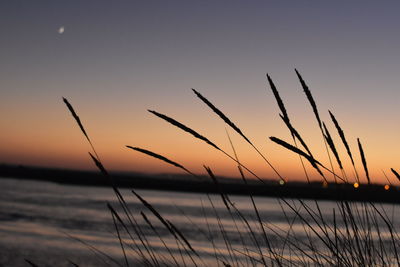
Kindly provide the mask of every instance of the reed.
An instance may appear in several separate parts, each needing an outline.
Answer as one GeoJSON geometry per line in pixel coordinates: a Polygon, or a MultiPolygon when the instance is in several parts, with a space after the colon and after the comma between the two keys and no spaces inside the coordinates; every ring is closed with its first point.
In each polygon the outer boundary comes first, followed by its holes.
{"type": "Polygon", "coordinates": [[[275,85],[268,73],[267,75],[267,79],[271,89],[277,102],[279,108],[282,114],[280,114],[283,118],[281,119],[289,121],[289,117],[286,110],[285,106],[275,85]]]}
{"type": "Polygon", "coordinates": [[[391,169],[392,172],[396,177],[400,182],[400,175],[397,171],[392,168],[391,169]]]}
{"type": "Polygon", "coordinates": [[[217,114],[221,119],[233,129],[246,140],[249,144],[253,145],[252,143],[242,132],[224,113],[217,108],[206,98],[199,93],[199,92],[192,88],[193,91],[199,99],[204,102],[207,106],[211,108],[213,112],[217,114]]]}
{"type": "Polygon", "coordinates": [[[353,165],[354,165],[354,162],[353,157],[350,148],[346,139],[344,132],[340,126],[334,115],[330,112],[332,111],[328,111],[330,115],[331,119],[334,124],[341,139],[343,144],[345,147],[348,155],[353,165]]]}
{"type": "Polygon", "coordinates": [[[329,113],[332,121],[333,122],[336,129],[342,142],[351,161],[351,163],[353,167],[354,173],[355,173],[357,182],[360,183],[359,176],[356,168],[355,165],[351,150],[346,138],[344,132],[340,126],[334,115],[333,115],[331,111],[328,110],[329,113]]]}
{"type": "Polygon", "coordinates": [[[190,174],[194,176],[196,176],[196,175],[180,164],[173,161],[163,156],[145,149],[134,147],[127,145],[126,147],[131,149],[137,151],[155,158],[165,162],[171,165],[181,169],[190,174]]]}
{"type": "Polygon", "coordinates": [[[359,149],[362,162],[366,176],[366,177],[368,184],[372,183],[370,182],[370,178],[368,169],[366,160],[363,148],[361,143],[359,139],[358,137],[357,140],[359,149]]]}
{"type": "Polygon", "coordinates": [[[26,264],[27,263],[32,267],[38,267],[38,265],[37,265],[28,259],[25,259],[26,264]]]}
{"type": "Polygon", "coordinates": [[[318,172],[321,176],[324,176],[319,167],[318,166],[318,165],[323,166],[321,163],[316,160],[311,156],[303,151],[284,141],[276,137],[271,136],[270,139],[272,141],[279,145],[307,159],[310,163],[318,172]]]}
{"type": "Polygon", "coordinates": [[[214,143],[204,136],[200,134],[196,131],[192,129],[180,122],[168,116],[152,110],[147,110],[151,113],[164,120],[170,124],[190,134],[197,139],[201,140],[215,149],[221,152],[226,156],[232,160],[237,162],[239,164],[250,173],[259,180],[263,182],[263,180],[251,170],[244,165],[236,161],[236,159],[219,147],[214,143]]]}
{"type": "Polygon", "coordinates": [[[318,110],[316,103],[307,85],[300,74],[296,68],[295,70],[296,74],[300,82],[310,104],[312,108],[314,114],[318,123],[318,125],[322,132],[322,125],[318,110]]]}
{"type": "Polygon", "coordinates": [[[323,127],[325,134],[325,139],[327,142],[332,152],[333,153],[340,168],[341,169],[343,169],[342,163],[339,156],[332,138],[325,124],[326,123],[323,123],[323,127]]]}
{"type": "MultiPolygon", "coordinates": [[[[118,243],[123,255],[122,263],[115,259],[111,258],[112,263],[118,266],[132,266],[139,262],[146,266],[251,266],[400,266],[398,251],[400,238],[396,230],[397,222],[390,218],[383,207],[371,202],[356,203],[343,200],[337,202],[329,216],[319,200],[286,199],[281,197],[277,199],[286,222],[286,226],[275,224],[268,214],[262,214],[252,193],[248,187],[248,179],[245,175],[244,170],[261,180],[255,173],[241,163],[232,141],[227,133],[233,152],[233,157],[206,137],[182,123],[166,115],[153,110],[149,112],[221,152],[235,162],[243,182],[243,190],[247,193],[252,209],[245,212],[239,209],[218,181],[218,177],[209,166],[202,165],[214,184],[223,208],[217,208],[215,201],[208,193],[207,198],[217,221],[218,233],[212,232],[204,207],[202,203],[207,230],[203,230],[192,221],[189,228],[195,229],[209,241],[209,248],[213,250],[214,259],[212,263],[204,261],[204,253],[190,234],[182,229],[137,192],[134,188],[132,192],[148,215],[142,210],[133,209],[126,201],[98,156],[86,131],[79,117],[67,99],[62,99],[93,150],[89,155],[97,167],[109,180],[122,211],[118,211],[108,202],[107,207],[110,211],[118,243]],[[168,252],[161,255],[153,248],[139,220],[143,220],[168,252]],[[162,231],[174,239],[175,244],[168,243],[162,231]],[[223,247],[219,246],[214,235],[220,235],[223,241],[223,247]],[[238,231],[240,240],[233,240],[231,231],[238,231]],[[304,229],[301,236],[295,226],[304,229]],[[230,218],[232,225],[226,225],[226,218],[230,218]],[[176,254],[171,248],[176,245],[176,254]]],[[[311,106],[328,153],[328,145],[342,173],[342,177],[335,173],[330,157],[331,168],[327,168],[311,151],[299,132],[294,127],[281,97],[271,77],[267,74],[267,80],[277,103],[281,118],[289,130],[293,139],[294,145],[274,136],[268,138],[274,143],[306,160],[320,175],[327,182],[324,172],[332,173],[337,184],[348,184],[341,158],[326,124],[321,118],[315,101],[308,86],[298,71],[294,70],[311,106]],[[301,144],[302,148],[297,147],[297,141],[301,144]]],[[[231,128],[244,139],[275,172],[280,180],[284,179],[279,172],[256,146],[230,118],[206,98],[196,90],[192,89],[195,95],[231,128]]],[[[147,155],[184,171],[195,177],[199,176],[179,163],[149,150],[132,146],[125,147],[147,155]]],[[[333,114],[329,111],[330,117],[351,161],[358,183],[359,178],[350,147],[342,129],[333,114]]],[[[363,148],[359,139],[357,139],[361,160],[367,179],[366,187],[372,185],[363,148]]],[[[104,252],[99,251],[87,244],[88,248],[104,259],[109,259],[104,252]]],[[[392,167],[391,172],[400,180],[399,174],[392,167]]],[[[28,265],[35,266],[31,261],[27,260],[28,265]]]]}
{"type": "Polygon", "coordinates": [[[87,133],[79,117],[75,111],[73,107],[65,97],[62,98],[65,104],[78,125],[82,133],[83,133],[91,147],[93,151],[97,158],[98,159],[100,159],[96,151],[94,146],[93,146],[92,142],[87,133]]]}
{"type": "Polygon", "coordinates": [[[272,164],[260,151],[243,133],[221,110],[216,107],[206,98],[194,89],[192,89],[196,96],[202,100],[207,106],[211,108],[213,112],[217,114],[222,120],[234,130],[250,144],[252,148],[256,151],[269,166],[276,174],[281,180],[285,180],[276,169],[272,164]]]}
{"type": "Polygon", "coordinates": [[[192,135],[196,138],[201,140],[203,141],[214,148],[218,150],[221,150],[217,145],[212,142],[207,138],[200,134],[194,130],[188,127],[172,118],[168,116],[157,112],[152,110],[147,110],[151,113],[162,119],[171,124],[192,135]]]}
{"type": "MultiPolygon", "coordinates": [[[[310,150],[296,129],[295,129],[290,121],[289,117],[284,104],[276,87],[268,73],[267,75],[267,79],[271,89],[277,102],[278,106],[282,113],[283,114],[279,114],[279,115],[289,130],[291,134],[296,147],[297,147],[297,145],[296,138],[306,150],[312,158],[312,154],[310,150]]],[[[308,183],[310,183],[310,181],[309,176],[304,164],[302,157],[299,154],[299,158],[306,177],[308,183]]]]}

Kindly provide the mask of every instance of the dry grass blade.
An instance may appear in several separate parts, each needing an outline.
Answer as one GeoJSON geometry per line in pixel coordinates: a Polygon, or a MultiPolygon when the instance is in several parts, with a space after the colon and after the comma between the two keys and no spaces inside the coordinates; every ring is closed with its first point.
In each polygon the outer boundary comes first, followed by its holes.
{"type": "Polygon", "coordinates": [[[26,263],[27,262],[31,267],[40,267],[31,261],[27,259],[24,259],[26,263]]]}
{"type": "Polygon", "coordinates": [[[175,266],[179,266],[179,265],[178,261],[177,261],[169,247],[165,242],[161,236],[153,225],[143,211],[140,212],[140,213],[145,221],[149,226],[152,230],[157,236],[162,243],[164,247],[165,247],[175,264],[175,266]]]}
{"type": "Polygon", "coordinates": [[[70,260],[67,261],[73,266],[78,267],[79,267],[79,265],[75,263],[70,260]]]}
{"type": "Polygon", "coordinates": [[[274,95],[278,105],[282,113],[282,116],[284,120],[284,122],[286,118],[289,123],[289,118],[285,107],[283,102],[275,85],[269,75],[267,73],[267,78],[272,91],[274,95]]]}
{"type": "MultiPolygon", "coordinates": [[[[264,226],[262,223],[261,218],[253,197],[251,192],[247,186],[248,184],[245,176],[241,167],[237,153],[229,134],[227,130],[226,132],[227,136],[231,146],[234,153],[235,158],[238,164],[238,169],[242,179],[245,185],[245,188],[250,198],[258,220],[260,224],[260,226],[263,232],[265,240],[267,245],[269,244],[268,238],[267,238],[264,226]]],[[[254,241],[261,257],[260,263],[266,264],[260,245],[255,237],[254,232],[250,230],[251,233],[254,241]]],[[[247,223],[248,229],[251,229],[250,225],[247,222],[247,221],[241,213],[230,200],[231,199],[227,198],[232,207],[236,210],[237,214],[241,217],[243,221],[247,223]]]]}
{"type": "Polygon", "coordinates": [[[168,223],[170,227],[180,238],[188,247],[190,250],[196,254],[196,256],[199,256],[195,250],[190,243],[183,234],[173,223],[168,220],[166,220],[168,223]]]}
{"type": "MultiPolygon", "coordinates": [[[[310,104],[319,126],[324,142],[325,147],[329,160],[332,170],[328,170],[336,177],[337,176],[336,175],[333,170],[333,166],[332,162],[328,148],[325,138],[324,132],[322,127],[322,123],[319,115],[317,106],[311,93],[307,85],[298,71],[295,68],[295,71],[301,84],[303,89],[310,104]]],[[[327,179],[322,175],[325,180],[327,179]]],[[[336,180],[336,178],[335,178],[335,182],[336,180]]]]}
{"type": "Polygon", "coordinates": [[[76,121],[81,130],[85,136],[88,140],[90,143],[90,139],[85,130],[82,123],[81,122],[79,117],[76,113],[74,109],[67,99],[63,97],[63,100],[67,107],[70,111],[72,115],[76,121]]]}
{"type": "Polygon", "coordinates": [[[107,207],[110,211],[123,226],[124,223],[120,216],[119,215],[111,205],[111,204],[107,202],[107,207]]]}
{"type": "Polygon", "coordinates": [[[108,176],[108,173],[101,162],[93,155],[89,152],[88,152],[90,156],[94,162],[95,164],[102,173],[106,176],[108,176]]]}
{"type": "Polygon", "coordinates": [[[72,106],[67,99],[63,97],[63,100],[67,107],[70,111],[73,117],[77,123],[79,127],[89,143],[93,151],[96,156],[96,157],[100,162],[100,158],[97,153],[90,139],[83,126],[79,117],[72,106]]]}
{"type": "MultiPolygon", "coordinates": [[[[392,184],[389,178],[383,170],[382,171],[381,169],[382,173],[386,179],[389,185],[392,186],[392,184]]],[[[393,169],[391,169],[392,171],[393,173],[393,169]]],[[[400,180],[399,178],[400,178],[400,177],[397,179],[399,179],[400,180]]]]}
{"type": "Polygon", "coordinates": [[[183,166],[163,156],[145,149],[140,148],[136,147],[129,146],[127,145],[126,147],[131,149],[145,154],[163,161],[169,164],[179,168],[194,176],[197,176],[191,172],[183,166]]]}
{"type": "Polygon", "coordinates": [[[281,118],[284,122],[288,128],[291,133],[291,134],[293,138],[297,138],[301,144],[306,150],[311,157],[312,155],[312,154],[310,150],[303,139],[298,132],[292,125],[289,120],[286,120],[281,114],[280,116],[281,118]]]}
{"type": "Polygon", "coordinates": [[[319,115],[317,107],[312,95],[307,85],[298,71],[295,68],[295,71],[297,75],[305,93],[312,107],[314,113],[318,122],[318,124],[321,130],[322,130],[322,124],[319,115]]]}
{"type": "MultiPolygon", "coordinates": [[[[206,104],[227,124],[232,128],[250,144],[255,150],[271,168],[277,175],[281,180],[285,181],[285,180],[275,168],[271,163],[258,149],[242,132],[235,124],[218,109],[210,102],[198,92],[194,89],[192,88],[193,92],[206,104]]],[[[230,155],[229,157],[234,160],[230,155]]],[[[218,150],[222,151],[221,149],[218,150]]]]}
{"type": "Polygon", "coordinates": [[[240,135],[250,144],[252,145],[251,141],[247,138],[237,126],[226,116],[207,99],[194,89],[192,88],[193,91],[196,95],[199,98],[208,106],[227,124],[233,129],[240,135]]]}
{"type": "Polygon", "coordinates": [[[227,202],[225,195],[221,189],[219,184],[217,180],[210,167],[203,165],[203,166],[206,170],[210,177],[213,181],[216,187],[216,188],[220,195],[227,210],[230,210],[230,208],[227,202]]]}
{"type": "MultiPolygon", "coordinates": [[[[291,134],[297,148],[296,137],[300,142],[301,144],[312,158],[312,154],[310,150],[298,132],[293,126],[291,123],[285,107],[283,102],[275,85],[269,75],[267,73],[267,76],[271,89],[272,90],[278,105],[282,113],[283,114],[279,114],[279,115],[285,124],[288,128],[291,134]]],[[[304,170],[304,172],[308,182],[309,182],[309,177],[304,165],[302,158],[299,155],[301,164],[304,170]]]]}
{"type": "Polygon", "coordinates": [[[357,140],[359,149],[362,162],[366,175],[366,176],[368,183],[369,185],[370,183],[370,179],[368,170],[366,161],[364,152],[360,141],[358,137],[357,140]]]}
{"type": "MultiPolygon", "coordinates": [[[[226,133],[230,144],[234,154],[234,159],[237,164],[238,164],[237,167],[240,174],[245,184],[247,184],[247,182],[245,176],[243,172],[243,168],[244,169],[248,170],[247,169],[244,165],[240,164],[242,163],[240,162],[235,148],[229,134],[227,130],[226,129],[226,133]]],[[[263,183],[265,182],[261,179],[262,178],[257,177],[256,177],[257,179],[263,183]]],[[[226,199],[230,202],[229,198],[226,199]]]]}
{"type": "Polygon", "coordinates": [[[335,157],[340,168],[341,169],[343,169],[343,167],[338,153],[336,149],[335,145],[331,136],[324,122],[323,125],[325,138],[329,146],[335,157]]]}
{"type": "Polygon", "coordinates": [[[303,151],[284,141],[276,137],[271,136],[270,139],[272,141],[294,152],[304,157],[311,162],[313,162],[313,164],[319,164],[319,162],[303,151]]]}
{"type": "Polygon", "coordinates": [[[122,221],[117,213],[112,206],[108,203],[107,202],[107,206],[111,213],[113,221],[114,226],[116,230],[118,239],[124,256],[125,262],[127,267],[129,267],[129,263],[128,259],[126,255],[125,247],[124,247],[123,243],[118,226],[116,222],[115,217],[122,223],[122,221]]]}
{"type": "MultiPolygon", "coordinates": [[[[194,137],[199,139],[203,141],[220,151],[228,157],[233,160],[239,164],[250,173],[256,177],[258,179],[262,181],[262,179],[249,169],[243,165],[238,162],[231,156],[208,139],[205,137],[201,135],[192,129],[173,119],[163,114],[156,112],[157,111],[147,110],[151,113],[177,127],[193,135],[194,137]]],[[[279,174],[260,152],[256,149],[254,145],[252,145],[257,151],[267,162],[276,173],[281,177],[279,174]]]]}
{"type": "Polygon", "coordinates": [[[144,213],[142,210],[141,212],[140,212],[146,223],[150,226],[153,231],[156,229],[154,227],[148,218],[144,213]]]}
{"type": "Polygon", "coordinates": [[[218,150],[222,150],[219,147],[205,137],[201,135],[192,129],[173,119],[165,115],[152,110],[147,110],[151,113],[162,119],[179,128],[191,134],[195,137],[205,142],[218,150]]]}
{"type": "Polygon", "coordinates": [[[307,159],[310,163],[318,172],[322,177],[323,175],[317,164],[321,165],[319,162],[309,155],[301,150],[278,138],[274,137],[270,137],[271,141],[272,141],[300,155],[307,159]]]}
{"type": "Polygon", "coordinates": [[[227,136],[228,139],[231,146],[232,150],[234,154],[235,159],[238,164],[238,168],[241,169],[241,167],[237,153],[232,141],[232,140],[227,129],[225,129],[227,136]]]}
{"type": "Polygon", "coordinates": [[[157,211],[152,205],[145,200],[138,194],[133,190],[131,190],[134,195],[141,201],[143,205],[153,213],[160,221],[168,230],[168,231],[176,237],[175,233],[174,232],[171,228],[169,224],[167,222],[157,211]]]}
{"type": "Polygon", "coordinates": [[[351,160],[353,166],[354,166],[354,162],[352,154],[349,146],[346,139],[343,131],[335,117],[331,112],[332,111],[328,111],[330,115],[331,119],[335,126],[342,141],[343,145],[344,145],[349,156],[351,160]]]}
{"type": "Polygon", "coordinates": [[[392,172],[396,177],[400,182],[400,175],[397,171],[392,168],[391,169],[392,172]]]}
{"type": "Polygon", "coordinates": [[[110,263],[105,260],[106,259],[112,262],[115,266],[119,266],[122,267],[122,265],[115,259],[110,255],[97,248],[80,238],[71,235],[66,232],[60,231],[64,234],[70,238],[79,242],[91,250],[94,254],[98,256],[98,259],[102,261],[104,264],[104,266],[111,266],[110,263]]]}
{"type": "MultiPolygon", "coordinates": [[[[238,162],[231,156],[212,142],[205,137],[199,134],[195,131],[179,122],[163,114],[156,112],[157,111],[147,110],[151,113],[159,117],[182,130],[187,132],[193,135],[194,137],[199,139],[203,141],[220,151],[232,160],[239,164],[256,178],[263,182],[262,179],[253,172],[248,168],[238,162]]],[[[256,150],[278,175],[279,176],[281,177],[277,171],[274,168],[266,159],[256,148],[254,145],[252,145],[256,150]]]]}
{"type": "Polygon", "coordinates": [[[308,147],[298,132],[293,126],[290,122],[286,109],[277,89],[269,75],[267,73],[267,77],[272,91],[274,95],[278,105],[282,113],[280,116],[288,128],[291,133],[291,135],[299,140],[302,145],[307,151],[311,156],[312,154],[308,147]]]}

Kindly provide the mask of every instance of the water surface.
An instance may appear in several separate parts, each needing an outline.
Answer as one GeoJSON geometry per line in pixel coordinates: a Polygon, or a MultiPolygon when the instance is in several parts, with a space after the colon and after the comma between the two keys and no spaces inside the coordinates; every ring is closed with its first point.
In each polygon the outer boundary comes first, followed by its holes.
{"type": "MultiPolygon", "coordinates": [[[[47,182],[2,178],[0,182],[0,266],[28,266],[23,259],[28,259],[42,266],[72,266],[71,262],[84,266],[112,266],[125,265],[122,251],[110,211],[107,207],[107,202],[116,209],[123,220],[127,221],[112,188],[63,185],[47,182]]],[[[300,206],[298,201],[287,200],[288,204],[278,199],[256,197],[255,202],[266,232],[269,244],[266,241],[249,197],[243,196],[235,196],[230,199],[241,215],[239,216],[233,207],[228,211],[220,195],[212,195],[162,191],[138,190],[137,192],[147,201],[152,204],[163,217],[173,223],[187,239],[201,257],[198,263],[205,265],[218,265],[222,266],[222,262],[229,262],[235,265],[258,265],[258,251],[266,251],[268,245],[278,250],[282,248],[282,240],[277,238],[277,234],[284,236],[290,229],[296,236],[295,242],[300,243],[315,235],[305,232],[304,222],[295,218],[297,210],[317,232],[321,231],[310,216],[300,206]]],[[[190,257],[191,253],[182,240],[178,241],[156,217],[126,188],[121,191],[138,228],[130,227],[131,234],[135,236],[133,241],[119,224],[119,232],[123,236],[126,252],[132,263],[139,264],[135,259],[141,259],[141,254],[132,250],[130,246],[144,254],[149,252],[155,262],[175,265],[175,260],[181,264],[194,265],[190,257]],[[139,212],[144,212],[152,223],[153,229],[143,218],[139,212]],[[139,229],[139,234],[144,237],[143,241],[136,237],[134,229],[139,229]]],[[[307,201],[306,204],[325,218],[327,225],[333,225],[333,210],[337,208],[337,203],[329,201],[319,201],[319,211],[313,201],[307,201]]],[[[392,221],[399,222],[398,206],[386,205],[382,206],[392,221]]],[[[288,243],[283,255],[295,259],[299,256],[292,253],[288,243]]],[[[338,218],[335,224],[339,230],[344,225],[338,218]]],[[[388,237],[388,233],[382,232],[380,237],[388,237]]],[[[321,242],[316,239],[315,244],[321,242]]]]}

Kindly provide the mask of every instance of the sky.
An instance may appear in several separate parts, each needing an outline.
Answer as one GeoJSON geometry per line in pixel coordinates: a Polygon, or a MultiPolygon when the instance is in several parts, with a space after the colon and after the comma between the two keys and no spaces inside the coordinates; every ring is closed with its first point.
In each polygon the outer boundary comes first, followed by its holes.
{"type": "MultiPolygon", "coordinates": [[[[330,166],[321,133],[294,70],[298,69],[309,86],[319,109],[322,120],[326,122],[344,163],[349,179],[354,176],[349,159],[329,116],[328,109],[333,112],[344,130],[354,155],[358,171],[365,181],[356,139],[361,139],[372,180],[386,182],[382,170],[395,182],[389,168],[399,169],[399,130],[400,68],[399,1],[316,1],[52,1],[0,1],[0,163],[75,169],[96,169],[88,154],[90,147],[62,101],[65,96],[78,113],[104,164],[110,170],[156,173],[183,173],[177,169],[162,162],[128,149],[124,145],[141,147],[163,155],[197,173],[205,173],[203,165],[210,166],[217,175],[238,176],[236,163],[206,144],[149,113],[148,108],[168,115],[201,133],[233,156],[226,132],[230,135],[241,162],[262,177],[277,179],[276,175],[254,150],[192,93],[191,88],[198,90],[233,121],[287,180],[305,180],[298,156],[270,141],[269,136],[275,136],[293,144],[289,131],[279,118],[279,110],[266,79],[267,72],[276,84],[293,123],[310,147],[315,157],[325,165],[330,166]]],[[[312,178],[318,180],[322,179],[306,164],[312,178]]]]}

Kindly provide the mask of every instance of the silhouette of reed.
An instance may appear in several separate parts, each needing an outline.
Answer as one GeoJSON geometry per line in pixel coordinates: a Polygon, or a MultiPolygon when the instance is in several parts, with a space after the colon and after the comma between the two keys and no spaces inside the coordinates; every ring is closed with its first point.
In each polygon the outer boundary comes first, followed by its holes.
{"type": "MultiPolygon", "coordinates": [[[[134,189],[131,191],[147,212],[140,210],[135,210],[127,203],[99,158],[77,114],[67,99],[62,98],[93,150],[89,155],[99,170],[108,178],[118,201],[119,212],[109,202],[107,206],[111,215],[116,234],[123,256],[123,264],[113,258],[113,263],[119,266],[129,266],[140,261],[145,266],[244,266],[400,266],[398,251],[400,242],[396,229],[397,223],[389,216],[383,207],[371,202],[356,203],[344,200],[337,201],[330,216],[325,214],[319,200],[307,201],[300,199],[286,199],[281,197],[277,199],[281,208],[281,215],[285,218],[286,226],[278,225],[269,219],[267,214],[261,214],[257,204],[260,199],[255,199],[247,186],[248,182],[243,170],[247,171],[255,177],[261,179],[239,161],[239,157],[227,131],[227,133],[233,152],[232,156],[204,136],[178,121],[164,114],[151,110],[149,112],[198,139],[224,154],[235,162],[243,182],[243,190],[247,192],[252,207],[251,214],[245,213],[237,207],[219,184],[217,175],[207,166],[203,166],[216,188],[224,208],[216,209],[215,201],[207,193],[207,198],[217,221],[219,233],[223,241],[223,245],[216,244],[205,213],[204,217],[208,230],[201,229],[193,221],[190,226],[209,241],[209,248],[213,250],[213,263],[205,262],[204,253],[188,233],[179,228],[168,216],[163,214],[134,189]],[[157,253],[147,238],[146,233],[138,223],[139,219],[144,221],[166,250],[164,254],[157,253]],[[226,213],[240,236],[239,240],[233,240],[222,213],[226,213]],[[303,230],[301,234],[295,229],[294,224],[300,225],[303,230]],[[168,243],[166,235],[173,238],[175,244],[168,243]],[[176,247],[177,253],[173,252],[172,246],[176,247]],[[157,221],[161,226],[154,226],[157,221]],[[159,234],[164,229],[166,234],[159,234]]],[[[311,153],[309,147],[291,122],[283,101],[271,78],[267,73],[267,80],[281,113],[279,115],[291,133],[294,145],[275,137],[269,137],[271,141],[290,152],[299,155],[307,179],[308,175],[302,159],[305,159],[322,178],[326,186],[330,186],[325,173],[333,174],[335,178],[334,183],[338,186],[349,183],[340,156],[326,124],[322,119],[310,90],[299,72],[295,70],[297,76],[311,106],[328,153],[328,146],[333,154],[342,174],[336,174],[329,157],[331,168],[327,167],[311,153]],[[302,148],[297,147],[297,141],[301,144],[302,148]]],[[[287,181],[245,134],[215,105],[196,90],[192,89],[195,95],[251,146],[273,170],[281,181],[287,181]]],[[[163,156],[145,149],[132,146],[125,147],[162,161],[197,177],[197,175],[187,169],[182,165],[163,156]]],[[[346,150],[354,170],[355,179],[360,183],[356,165],[343,131],[333,114],[329,111],[330,117],[346,150]]],[[[363,148],[359,139],[357,139],[362,165],[366,174],[367,184],[361,185],[366,187],[372,185],[363,148]]],[[[88,248],[95,251],[99,257],[105,257],[106,253],[99,251],[87,244],[88,248]]],[[[391,171],[399,181],[400,176],[392,167],[391,171]]],[[[28,260],[30,266],[36,266],[28,260]]],[[[338,189],[337,194],[343,193],[338,189]]]]}
{"type": "Polygon", "coordinates": [[[324,131],[325,139],[327,142],[332,152],[333,153],[340,168],[341,169],[343,169],[342,163],[340,159],[339,155],[336,149],[336,147],[330,134],[325,124],[326,123],[323,123],[323,127],[324,131]]]}
{"type": "Polygon", "coordinates": [[[337,121],[335,117],[331,112],[332,111],[328,111],[333,122],[336,128],[344,146],[345,146],[347,153],[349,156],[353,166],[354,166],[354,162],[352,154],[344,133],[342,129],[337,121]]]}
{"type": "Polygon", "coordinates": [[[359,149],[362,162],[366,176],[366,177],[368,184],[370,184],[370,180],[369,173],[366,161],[365,155],[360,141],[358,137],[357,140],[359,149]]]}
{"type": "MultiPolygon", "coordinates": [[[[157,112],[152,110],[147,110],[151,113],[164,120],[174,126],[190,134],[196,138],[203,141],[217,150],[221,152],[229,158],[234,161],[235,161],[260,181],[264,182],[262,179],[251,170],[244,165],[239,162],[237,162],[237,160],[222,149],[212,142],[207,138],[200,134],[196,131],[192,129],[172,118],[166,115],[157,112]]],[[[165,161],[165,158],[163,159],[154,155],[150,155],[160,159],[164,161],[165,161]]],[[[153,152],[151,152],[149,153],[145,153],[149,155],[153,152]]],[[[129,146],[128,147],[132,149],[132,148],[133,147],[129,146]]],[[[140,151],[140,152],[144,153],[144,151],[140,151]]],[[[135,149],[133,149],[138,151],[140,150],[135,149]]]]}
{"type": "Polygon", "coordinates": [[[206,98],[194,89],[192,89],[196,96],[202,100],[207,106],[211,108],[214,113],[215,113],[228,125],[242,137],[250,144],[263,159],[277,175],[281,180],[285,180],[284,179],[275,168],[271,163],[259,150],[242,132],[225,114],[216,107],[206,98]]]}
{"type": "Polygon", "coordinates": [[[328,111],[330,115],[331,119],[335,126],[340,137],[342,142],[346,149],[346,151],[351,161],[352,166],[355,173],[357,182],[360,183],[359,176],[357,170],[355,166],[354,160],[349,146],[345,136],[344,132],[340,126],[334,115],[333,115],[331,111],[328,111]]]}
{"type": "Polygon", "coordinates": [[[190,174],[194,176],[197,176],[188,170],[188,169],[181,165],[163,156],[145,149],[134,147],[127,145],[126,147],[131,149],[145,154],[158,159],[176,167],[181,169],[190,174]]]}
{"type": "Polygon", "coordinates": [[[392,168],[391,169],[392,172],[396,177],[400,182],[400,176],[398,172],[392,168]]]}

